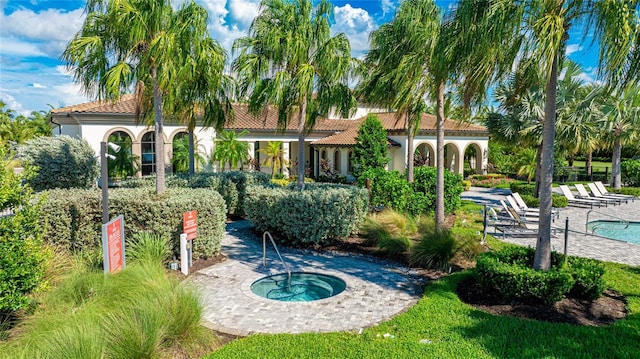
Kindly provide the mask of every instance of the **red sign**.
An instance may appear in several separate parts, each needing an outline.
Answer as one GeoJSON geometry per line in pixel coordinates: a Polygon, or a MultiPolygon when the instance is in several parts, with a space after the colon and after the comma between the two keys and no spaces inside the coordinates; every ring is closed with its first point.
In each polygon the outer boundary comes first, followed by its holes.
{"type": "Polygon", "coordinates": [[[124,242],[122,230],[123,229],[122,216],[120,216],[106,224],[107,254],[107,258],[108,272],[111,273],[117,272],[123,268],[123,258],[124,254],[123,249],[123,242],[124,242]]]}
{"type": "Polygon", "coordinates": [[[183,222],[183,233],[187,234],[187,240],[192,240],[197,237],[197,211],[193,210],[194,211],[185,212],[183,222]]]}

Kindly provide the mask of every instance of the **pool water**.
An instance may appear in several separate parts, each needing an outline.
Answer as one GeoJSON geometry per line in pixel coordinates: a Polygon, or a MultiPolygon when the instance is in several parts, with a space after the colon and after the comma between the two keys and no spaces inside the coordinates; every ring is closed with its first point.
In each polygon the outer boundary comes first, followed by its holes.
{"type": "Polygon", "coordinates": [[[630,243],[640,245],[640,222],[628,222],[628,228],[626,222],[598,220],[598,221],[589,222],[587,226],[588,233],[593,233],[597,235],[630,243]]]}
{"type": "Polygon", "coordinates": [[[346,284],[342,279],[332,276],[316,273],[295,272],[291,274],[291,280],[289,284],[287,273],[274,275],[262,278],[254,282],[251,286],[251,291],[260,296],[269,299],[290,302],[307,302],[331,297],[340,293],[345,290],[346,284]]]}

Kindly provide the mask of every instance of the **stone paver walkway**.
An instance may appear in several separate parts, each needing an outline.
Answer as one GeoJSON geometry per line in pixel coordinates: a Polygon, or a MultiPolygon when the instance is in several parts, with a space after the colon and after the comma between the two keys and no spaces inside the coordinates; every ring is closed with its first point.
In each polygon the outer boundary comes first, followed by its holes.
{"type": "Polygon", "coordinates": [[[203,296],[205,325],[218,331],[238,335],[247,335],[253,333],[292,333],[341,331],[358,330],[386,320],[406,310],[419,300],[423,283],[407,269],[398,268],[373,259],[348,255],[315,254],[309,251],[301,251],[279,248],[291,271],[314,272],[333,275],[342,279],[348,284],[346,290],[334,297],[310,302],[281,302],[260,297],[251,292],[250,285],[257,279],[269,275],[283,272],[283,267],[270,244],[267,248],[267,268],[262,267],[262,240],[249,232],[250,224],[247,220],[228,224],[221,251],[229,258],[224,262],[202,270],[192,276],[191,282],[203,296]]]}
{"type": "MultiPolygon", "coordinates": [[[[585,226],[590,208],[568,207],[560,211],[560,218],[553,223],[553,227],[564,229],[566,218],[569,218],[568,255],[592,258],[605,261],[621,263],[640,267],[640,245],[631,244],[626,242],[585,234],[585,226]]],[[[640,222],[640,198],[631,203],[599,208],[594,208],[589,215],[589,221],[598,220],[611,220],[615,217],[630,221],[640,222]]],[[[497,208],[499,206],[498,201],[511,192],[507,189],[492,189],[472,187],[470,191],[463,192],[462,198],[472,200],[478,203],[491,205],[497,208]]],[[[535,247],[536,243],[536,237],[527,238],[508,236],[504,240],[511,243],[528,246],[535,247]]],[[[559,233],[556,238],[552,238],[552,249],[559,252],[564,252],[564,234],[559,233]]],[[[496,235],[502,240],[500,232],[496,235]]]]}

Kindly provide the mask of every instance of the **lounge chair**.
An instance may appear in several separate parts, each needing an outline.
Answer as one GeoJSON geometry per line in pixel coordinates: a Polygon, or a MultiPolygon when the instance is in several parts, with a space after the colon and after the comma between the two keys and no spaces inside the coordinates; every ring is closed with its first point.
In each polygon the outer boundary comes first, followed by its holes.
{"type": "Polygon", "coordinates": [[[578,192],[578,198],[596,200],[600,201],[606,205],[608,208],[608,204],[612,204],[614,205],[619,204],[619,200],[609,199],[611,198],[598,197],[590,195],[588,191],[586,189],[582,184],[575,184],[574,186],[578,192]]]}
{"type": "Polygon", "coordinates": [[[539,217],[526,217],[523,219],[519,214],[517,219],[512,213],[515,211],[517,214],[517,211],[511,203],[515,200],[510,196],[506,196],[507,203],[505,200],[499,200],[503,208],[502,212],[504,212],[506,216],[512,220],[512,221],[517,223],[518,221],[532,223],[539,223],[539,217]]]}
{"type": "Polygon", "coordinates": [[[609,192],[604,184],[600,181],[599,181],[594,182],[594,183],[596,187],[603,195],[607,195],[612,196],[623,198],[630,199],[635,202],[636,197],[631,195],[627,195],[614,193],[609,192]]]}
{"type": "MultiPolygon", "coordinates": [[[[528,213],[539,216],[539,213],[540,209],[538,208],[534,208],[528,207],[526,203],[519,194],[518,192],[513,192],[512,195],[516,202],[520,207],[523,210],[528,213]]],[[[559,218],[559,209],[553,207],[551,211],[552,215],[552,219],[554,220],[559,218]]]]}
{"type": "Polygon", "coordinates": [[[615,196],[605,195],[601,193],[594,183],[589,183],[587,184],[592,194],[595,198],[603,198],[613,200],[620,204],[624,201],[624,203],[628,203],[628,199],[615,196]]]}
{"type": "Polygon", "coordinates": [[[516,224],[512,225],[494,225],[495,230],[494,235],[498,231],[502,233],[503,239],[508,235],[512,236],[527,237],[533,237],[537,236],[538,232],[538,228],[533,228],[528,225],[519,215],[516,210],[511,207],[507,207],[503,200],[500,201],[506,206],[507,211],[514,220],[516,224]]]}
{"type": "Polygon", "coordinates": [[[603,202],[587,199],[580,199],[575,197],[567,185],[560,185],[559,187],[563,195],[568,199],[569,205],[582,206],[587,206],[593,209],[594,205],[601,207],[603,202]]]}

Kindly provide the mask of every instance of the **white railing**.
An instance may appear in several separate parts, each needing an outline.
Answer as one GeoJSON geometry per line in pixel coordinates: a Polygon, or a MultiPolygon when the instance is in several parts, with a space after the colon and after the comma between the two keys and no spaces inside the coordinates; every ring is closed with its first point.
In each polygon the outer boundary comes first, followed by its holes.
{"type": "Polygon", "coordinates": [[[286,271],[288,275],[288,282],[290,285],[291,279],[291,273],[288,266],[283,259],[277,247],[273,238],[269,232],[265,231],[263,235],[263,267],[266,268],[266,244],[267,236],[268,236],[278,256],[286,271]]]}

